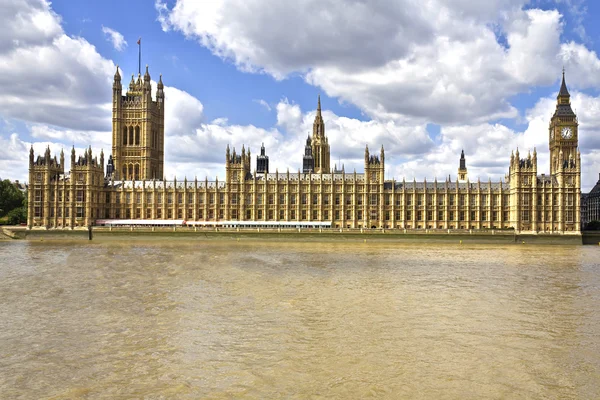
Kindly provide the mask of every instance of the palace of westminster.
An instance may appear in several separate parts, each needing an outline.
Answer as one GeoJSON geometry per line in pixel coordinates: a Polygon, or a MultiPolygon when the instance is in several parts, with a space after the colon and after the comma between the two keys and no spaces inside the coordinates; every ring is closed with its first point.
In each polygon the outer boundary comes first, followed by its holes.
{"type": "Polygon", "coordinates": [[[312,135],[308,136],[302,159],[302,170],[297,172],[270,172],[268,157],[263,146],[252,171],[250,149],[225,149],[225,180],[164,180],[164,111],[165,99],[161,77],[153,100],[150,73],[133,77],[124,96],[118,66],[113,81],[112,110],[112,153],[105,164],[104,152],[94,157],[91,148],[78,158],[73,147],[68,168],[62,150],[58,159],[47,150],[36,158],[32,147],[29,159],[28,228],[71,228],[118,222],[144,225],[175,224],[201,226],[253,226],[414,229],[513,229],[518,232],[580,234],[581,161],[578,146],[578,120],[572,109],[564,75],[557,99],[556,110],[549,123],[550,174],[538,174],[537,151],[522,158],[518,150],[511,156],[507,177],[499,182],[472,182],[468,178],[464,152],[460,156],[457,180],[411,182],[384,178],[385,164],[384,147],[374,154],[365,148],[363,173],[349,173],[330,166],[330,150],[319,99],[312,135]]]}

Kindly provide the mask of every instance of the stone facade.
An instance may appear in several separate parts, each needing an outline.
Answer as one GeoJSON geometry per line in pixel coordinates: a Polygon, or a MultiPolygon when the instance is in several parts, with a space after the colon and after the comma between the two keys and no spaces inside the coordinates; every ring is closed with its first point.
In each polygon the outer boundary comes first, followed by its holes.
{"type": "Polygon", "coordinates": [[[35,160],[32,148],[30,155],[29,228],[56,228],[88,227],[100,220],[150,220],[194,222],[203,221],[235,225],[236,221],[296,222],[300,225],[311,222],[326,222],[333,228],[440,229],[513,229],[519,232],[580,234],[580,154],[578,148],[578,121],[572,110],[564,76],[558,97],[556,111],[549,124],[550,175],[538,174],[537,151],[522,158],[518,150],[511,155],[509,169],[505,179],[498,182],[469,182],[464,152],[460,157],[457,181],[408,182],[404,180],[385,179],[385,153],[383,145],[377,155],[365,148],[363,173],[331,170],[329,146],[319,100],[312,135],[308,137],[302,160],[302,170],[270,173],[264,146],[257,158],[258,171],[251,171],[251,151],[242,146],[241,153],[227,147],[225,154],[225,180],[163,180],[164,118],[164,99],[162,79],[159,83],[155,101],[151,98],[149,74],[132,81],[126,96],[121,96],[120,75],[116,72],[113,87],[113,151],[104,175],[104,157],[93,158],[91,149],[76,161],[73,149],[70,172],[66,170],[62,153],[59,161],[51,157],[49,149],[35,160]]]}

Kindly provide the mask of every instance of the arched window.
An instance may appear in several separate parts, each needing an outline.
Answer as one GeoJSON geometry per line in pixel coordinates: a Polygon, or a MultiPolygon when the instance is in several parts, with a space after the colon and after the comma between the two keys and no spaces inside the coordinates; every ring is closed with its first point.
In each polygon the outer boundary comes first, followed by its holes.
{"type": "Polygon", "coordinates": [[[134,168],[135,168],[135,180],[139,180],[139,175],[140,169],[139,164],[136,164],[134,168]]]}
{"type": "Polygon", "coordinates": [[[136,145],[140,145],[140,130],[139,126],[136,126],[135,129],[135,143],[136,145]]]}
{"type": "Polygon", "coordinates": [[[134,131],[133,127],[129,127],[129,145],[133,145],[134,143],[134,131]]]}
{"type": "Polygon", "coordinates": [[[123,179],[127,179],[127,167],[125,164],[122,169],[122,176],[121,178],[123,179]]]}
{"type": "Polygon", "coordinates": [[[133,165],[131,164],[129,164],[129,173],[128,180],[131,180],[133,176],[133,165]]]}
{"type": "Polygon", "coordinates": [[[127,145],[127,127],[123,127],[123,145],[127,145]]]}

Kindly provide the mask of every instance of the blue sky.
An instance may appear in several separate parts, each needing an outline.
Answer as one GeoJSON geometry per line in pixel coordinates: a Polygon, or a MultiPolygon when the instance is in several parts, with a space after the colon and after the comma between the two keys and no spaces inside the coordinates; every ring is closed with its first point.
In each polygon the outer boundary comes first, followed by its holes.
{"type": "Polygon", "coordinates": [[[584,189],[594,186],[600,170],[600,61],[597,56],[600,28],[594,23],[600,12],[596,2],[573,0],[491,0],[487,2],[435,0],[411,10],[400,1],[366,3],[353,0],[303,0],[291,3],[262,0],[226,0],[202,3],[191,0],[123,1],[9,0],[1,22],[8,28],[0,41],[0,83],[6,88],[0,96],[0,177],[27,180],[27,150],[32,143],[37,153],[49,144],[54,153],[73,145],[79,150],[92,144],[94,151],[110,151],[110,81],[118,64],[126,81],[137,71],[138,53],[137,38],[142,37],[142,65],[148,64],[154,81],[160,72],[167,87],[166,176],[222,176],[225,144],[251,146],[255,153],[264,141],[274,167],[295,170],[300,166],[303,141],[311,127],[317,95],[321,95],[333,159],[361,172],[364,146],[386,147],[386,175],[399,179],[455,177],[461,148],[465,149],[470,179],[501,179],[508,171],[510,152],[518,147],[524,151],[538,149],[540,172],[547,171],[547,126],[554,104],[563,65],[579,119],[584,189]],[[119,34],[127,44],[114,41],[119,34]]]}

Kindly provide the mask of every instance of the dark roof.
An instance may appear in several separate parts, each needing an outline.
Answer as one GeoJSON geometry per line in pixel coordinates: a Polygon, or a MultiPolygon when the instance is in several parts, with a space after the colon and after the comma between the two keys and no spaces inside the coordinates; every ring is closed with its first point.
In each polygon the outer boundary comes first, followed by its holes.
{"type": "Polygon", "coordinates": [[[566,85],[565,78],[564,70],[563,69],[563,74],[561,87],[559,92],[559,96],[570,96],[566,85]]]}
{"type": "Polygon", "coordinates": [[[591,197],[600,197],[600,179],[599,179],[595,186],[592,189],[589,193],[588,196],[591,197]]]}

